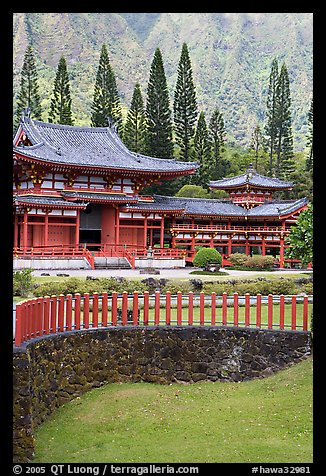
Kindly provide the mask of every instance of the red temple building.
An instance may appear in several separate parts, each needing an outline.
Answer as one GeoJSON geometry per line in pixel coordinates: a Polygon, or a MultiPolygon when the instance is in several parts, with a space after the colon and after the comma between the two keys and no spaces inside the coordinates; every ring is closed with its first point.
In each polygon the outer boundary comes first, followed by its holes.
{"type": "Polygon", "coordinates": [[[279,266],[284,267],[285,238],[296,221],[299,213],[307,207],[308,199],[288,200],[273,199],[273,192],[292,189],[292,183],[260,175],[250,166],[246,173],[232,178],[227,178],[209,183],[209,188],[229,191],[229,199],[200,199],[159,196],[145,196],[140,193],[147,185],[194,173],[198,167],[197,163],[155,158],[129,151],[119,137],[114,126],[98,128],[70,126],[42,122],[23,116],[14,139],[13,155],[14,191],[14,256],[18,258],[33,258],[52,259],[64,256],[82,256],[91,267],[95,266],[97,257],[123,257],[134,268],[136,257],[148,257],[148,250],[153,249],[154,258],[183,259],[184,263],[193,261],[196,246],[215,247],[223,256],[223,264],[228,265],[227,258],[233,252],[271,254],[278,257],[279,266]]]}

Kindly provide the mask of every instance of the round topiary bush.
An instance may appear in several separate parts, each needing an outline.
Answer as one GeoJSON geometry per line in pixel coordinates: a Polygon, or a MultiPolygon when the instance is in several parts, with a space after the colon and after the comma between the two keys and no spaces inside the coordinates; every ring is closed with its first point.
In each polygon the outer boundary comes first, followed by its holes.
{"type": "Polygon", "coordinates": [[[220,253],[214,248],[202,248],[197,251],[193,261],[193,265],[196,267],[206,268],[208,265],[213,264],[221,265],[222,261],[222,257],[220,253]]]}

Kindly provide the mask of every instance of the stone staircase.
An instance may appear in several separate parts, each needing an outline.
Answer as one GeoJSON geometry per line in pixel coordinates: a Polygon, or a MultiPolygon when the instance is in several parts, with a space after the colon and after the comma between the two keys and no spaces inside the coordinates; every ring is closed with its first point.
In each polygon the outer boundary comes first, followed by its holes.
{"type": "Polygon", "coordinates": [[[132,269],[131,265],[126,258],[122,257],[94,257],[94,269],[132,269]]]}

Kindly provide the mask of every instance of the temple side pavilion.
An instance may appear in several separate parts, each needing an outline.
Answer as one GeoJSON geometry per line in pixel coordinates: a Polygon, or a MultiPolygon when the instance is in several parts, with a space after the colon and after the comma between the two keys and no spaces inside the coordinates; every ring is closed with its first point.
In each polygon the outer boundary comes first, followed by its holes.
{"type": "Polygon", "coordinates": [[[13,144],[14,202],[14,255],[21,257],[46,256],[53,257],[82,254],[94,266],[90,256],[108,256],[125,257],[133,266],[132,257],[146,256],[149,248],[155,249],[155,257],[183,258],[192,263],[196,245],[215,247],[223,256],[223,264],[228,265],[227,257],[235,252],[270,254],[277,256],[280,267],[284,267],[285,238],[291,227],[295,224],[300,212],[307,207],[308,199],[288,200],[272,199],[275,191],[291,189],[294,184],[260,175],[250,166],[245,174],[208,183],[210,188],[229,191],[229,198],[220,200],[167,197],[157,195],[145,196],[140,193],[147,185],[194,173],[198,167],[197,162],[183,162],[171,159],[158,159],[129,151],[122,142],[114,126],[103,128],[79,127],[40,122],[25,116],[21,119],[13,144]]]}

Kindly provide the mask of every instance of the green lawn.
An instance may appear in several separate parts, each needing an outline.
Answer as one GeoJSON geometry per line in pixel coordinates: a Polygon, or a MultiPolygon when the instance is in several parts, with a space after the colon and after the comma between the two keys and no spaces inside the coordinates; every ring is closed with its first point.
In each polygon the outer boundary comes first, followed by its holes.
{"type": "Polygon", "coordinates": [[[218,462],[307,463],[312,462],[312,357],[302,362],[267,378],[239,383],[211,382],[199,382],[195,384],[183,384],[162,385],[143,383],[109,384],[86,394],[59,408],[36,432],[36,446],[35,463],[68,463],[117,462],[121,463],[146,462],[175,463],[218,462]]]}

